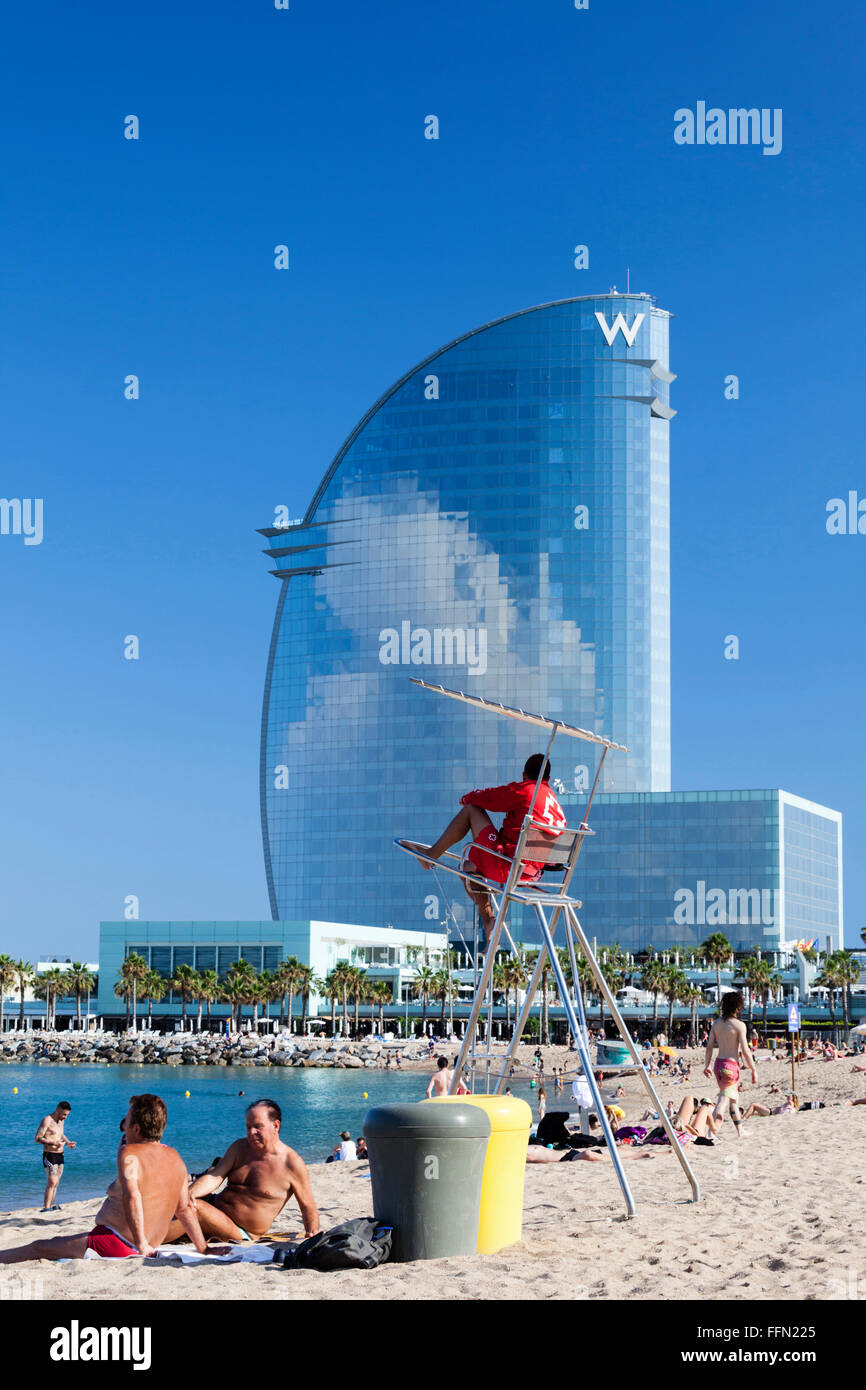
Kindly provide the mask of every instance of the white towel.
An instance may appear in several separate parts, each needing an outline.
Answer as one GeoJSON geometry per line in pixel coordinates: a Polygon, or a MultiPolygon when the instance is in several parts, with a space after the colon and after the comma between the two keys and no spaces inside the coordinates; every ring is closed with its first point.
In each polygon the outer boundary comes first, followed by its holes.
{"type": "Polygon", "coordinates": [[[175,1265],[224,1264],[242,1262],[264,1264],[273,1262],[274,1248],[268,1245],[249,1243],[231,1245],[229,1254],[224,1255],[208,1254],[199,1254],[194,1248],[169,1245],[160,1246],[156,1255],[145,1262],[149,1264],[175,1265]]]}

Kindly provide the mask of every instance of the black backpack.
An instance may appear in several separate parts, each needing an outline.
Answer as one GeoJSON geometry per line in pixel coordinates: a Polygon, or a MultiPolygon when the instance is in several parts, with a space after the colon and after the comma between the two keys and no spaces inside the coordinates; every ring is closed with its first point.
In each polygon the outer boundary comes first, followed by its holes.
{"type": "Polygon", "coordinates": [[[371,1269],[386,1261],[390,1256],[393,1227],[379,1224],[372,1218],[357,1218],[311,1237],[283,1256],[283,1268],[329,1271],[345,1269],[371,1269]]]}

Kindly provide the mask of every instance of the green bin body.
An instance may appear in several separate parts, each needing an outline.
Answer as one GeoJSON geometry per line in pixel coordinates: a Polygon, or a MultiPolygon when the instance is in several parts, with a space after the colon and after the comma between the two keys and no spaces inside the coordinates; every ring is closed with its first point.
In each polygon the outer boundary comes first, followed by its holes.
{"type": "Polygon", "coordinates": [[[475,1106],[455,1104],[436,1106],[419,1103],[383,1105],[370,1110],[363,1121],[371,1174],[374,1217],[379,1222],[393,1227],[392,1261],[409,1261],[477,1253],[482,1179],[491,1125],[486,1113],[475,1106]]]}

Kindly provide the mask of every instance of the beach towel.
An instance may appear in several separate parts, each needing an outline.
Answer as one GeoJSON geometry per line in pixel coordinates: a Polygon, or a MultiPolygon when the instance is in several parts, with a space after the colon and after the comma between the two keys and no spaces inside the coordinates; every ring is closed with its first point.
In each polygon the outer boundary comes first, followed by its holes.
{"type": "Polygon", "coordinates": [[[201,1254],[192,1247],[181,1247],[170,1245],[160,1246],[156,1255],[148,1258],[145,1263],[149,1265],[158,1265],[185,1266],[206,1264],[221,1265],[240,1262],[263,1264],[272,1263],[275,1258],[275,1249],[269,1245],[244,1243],[231,1246],[230,1253],[225,1255],[201,1254]]]}

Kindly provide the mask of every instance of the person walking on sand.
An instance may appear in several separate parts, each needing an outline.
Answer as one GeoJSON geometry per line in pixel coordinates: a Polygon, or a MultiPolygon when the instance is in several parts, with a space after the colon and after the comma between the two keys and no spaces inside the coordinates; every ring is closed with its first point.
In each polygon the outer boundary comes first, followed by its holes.
{"type": "Polygon", "coordinates": [[[715,1020],[710,1030],[706,1047],[704,1073],[709,1078],[715,1077],[719,1091],[712,1117],[720,1121],[729,1109],[739,1138],[744,1134],[738,1100],[741,1060],[749,1067],[753,1086],[757,1084],[756,1065],[748,1044],[745,1026],[739,1018],[745,1001],[741,993],[733,992],[722,996],[721,1017],[715,1020]],[[718,1056],[712,1068],[711,1064],[713,1051],[718,1048],[718,1056]]]}
{"type": "Polygon", "coordinates": [[[63,1172],[66,1146],[73,1150],[77,1144],[65,1136],[64,1125],[71,1109],[70,1103],[61,1100],[55,1108],[53,1112],[42,1119],[35,1135],[35,1143],[42,1145],[42,1161],[46,1176],[46,1185],[42,1212],[61,1209],[54,1201],[63,1172]]]}
{"type": "Polygon", "coordinates": [[[538,1091],[538,1118],[539,1122],[544,1119],[546,1112],[546,1093],[544,1087],[540,1087],[538,1091]]]}
{"type": "MultiPolygon", "coordinates": [[[[549,829],[551,837],[559,835],[566,827],[565,815],[549,784],[551,765],[542,754],[535,754],[526,761],[521,780],[506,785],[467,792],[461,799],[461,808],[436,842],[429,848],[428,857],[435,860],[471,833],[473,842],[467,849],[464,868],[500,884],[506,883],[524,820],[531,808],[533,820],[549,829]],[[496,828],[487,812],[505,812],[505,817],[501,829],[496,828]],[[536,786],[543,764],[544,770],[536,798],[536,786]]],[[[476,904],[488,943],[495,920],[489,893],[481,886],[464,880],[465,891],[476,904]]],[[[534,882],[542,873],[543,863],[523,862],[521,883],[534,882]]],[[[425,869],[431,869],[431,864],[422,864],[425,869]]]]}

